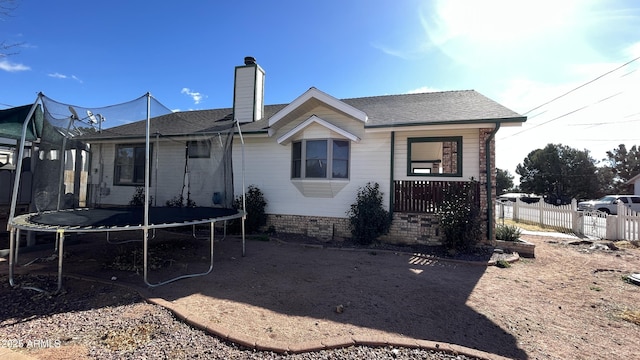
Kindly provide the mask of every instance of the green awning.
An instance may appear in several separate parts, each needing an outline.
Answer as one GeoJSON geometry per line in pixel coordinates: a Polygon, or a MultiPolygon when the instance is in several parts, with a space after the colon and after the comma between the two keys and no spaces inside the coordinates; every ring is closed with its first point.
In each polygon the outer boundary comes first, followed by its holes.
{"type": "MultiPolygon", "coordinates": [[[[21,139],[24,122],[33,105],[26,105],[3,110],[0,110],[0,137],[9,138],[18,140],[21,139]]],[[[43,112],[39,103],[29,123],[26,134],[26,141],[35,141],[41,136],[43,124],[43,112]]]]}

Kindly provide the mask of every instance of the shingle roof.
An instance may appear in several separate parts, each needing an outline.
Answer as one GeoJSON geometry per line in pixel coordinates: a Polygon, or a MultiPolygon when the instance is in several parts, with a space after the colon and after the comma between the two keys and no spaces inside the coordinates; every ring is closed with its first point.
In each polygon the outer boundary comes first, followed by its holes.
{"type": "MultiPolygon", "coordinates": [[[[497,121],[512,122],[524,122],[527,118],[472,90],[454,91],[380,96],[344,99],[342,101],[366,113],[369,118],[364,127],[392,127],[418,125],[493,122],[497,121]]],[[[232,108],[206,110],[190,111],[169,114],[154,118],[151,124],[151,134],[158,132],[163,135],[175,135],[202,132],[215,127],[217,122],[231,119],[232,108]]],[[[146,122],[141,121],[108,129],[102,134],[92,134],[84,138],[120,138],[145,136],[146,122]]],[[[268,119],[288,104],[277,105],[264,105],[265,117],[257,121],[240,125],[245,133],[267,132],[268,119]]]]}
{"type": "Polygon", "coordinates": [[[524,122],[526,118],[473,90],[466,90],[462,91],[453,91],[381,96],[347,99],[341,100],[367,113],[368,117],[367,127],[382,127],[403,125],[432,124],[468,122],[481,122],[501,120],[505,121],[524,122]]]}

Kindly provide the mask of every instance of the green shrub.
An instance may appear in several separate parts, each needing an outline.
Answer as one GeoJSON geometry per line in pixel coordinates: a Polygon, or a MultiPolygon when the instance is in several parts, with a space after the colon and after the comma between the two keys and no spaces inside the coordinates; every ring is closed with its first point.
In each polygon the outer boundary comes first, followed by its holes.
{"type": "MultiPolygon", "coordinates": [[[[171,199],[166,201],[165,204],[168,207],[185,207],[184,197],[181,193],[179,196],[176,196],[171,199]]],[[[196,207],[196,205],[195,201],[189,198],[188,198],[186,203],[186,207],[196,207]]]]}
{"type": "Polygon", "coordinates": [[[350,221],[352,237],[358,243],[367,245],[371,243],[380,236],[387,233],[391,224],[391,218],[389,212],[384,209],[383,204],[383,196],[379,189],[379,184],[370,182],[358,190],[356,201],[347,213],[350,221]]]}
{"type": "Polygon", "coordinates": [[[476,181],[448,187],[444,192],[444,200],[437,214],[440,227],[444,235],[443,245],[448,249],[452,251],[469,251],[477,245],[481,235],[481,227],[480,210],[475,198],[476,181]]]}
{"type": "MultiPolygon", "coordinates": [[[[255,185],[250,185],[246,191],[245,210],[247,214],[245,222],[245,231],[248,233],[258,232],[260,228],[266,224],[267,220],[267,216],[265,212],[265,208],[267,204],[264,198],[262,191],[255,185]]],[[[241,232],[241,220],[238,219],[231,222],[230,227],[230,231],[237,233],[241,232]]],[[[242,196],[237,196],[233,205],[235,209],[242,209],[243,205],[242,200],[242,196]]]]}
{"type": "Polygon", "coordinates": [[[521,229],[516,226],[512,225],[498,225],[496,228],[496,239],[506,241],[515,241],[519,240],[521,233],[521,229]]]}
{"type": "MultiPolygon", "coordinates": [[[[145,196],[144,191],[144,187],[138,186],[137,186],[132,197],[129,202],[129,205],[132,206],[136,207],[140,207],[144,206],[144,200],[145,196]]],[[[153,197],[149,195],[149,204],[151,205],[153,202],[153,197]]]]}

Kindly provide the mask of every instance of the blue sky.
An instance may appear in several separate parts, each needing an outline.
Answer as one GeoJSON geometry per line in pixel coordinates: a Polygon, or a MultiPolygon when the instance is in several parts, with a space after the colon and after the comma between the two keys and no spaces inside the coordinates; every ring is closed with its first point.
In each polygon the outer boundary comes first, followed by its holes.
{"type": "Polygon", "coordinates": [[[0,109],[32,103],[39,91],[56,100],[82,106],[97,107],[128,101],[149,92],[170,109],[185,110],[230,107],[232,103],[234,67],[242,64],[244,56],[254,56],[266,72],[265,95],[266,104],[288,103],[313,86],[338,98],[345,98],[429,91],[474,89],[516,111],[531,117],[523,127],[514,129],[502,128],[497,135],[497,166],[513,173],[529,152],[552,142],[589,150],[598,161],[622,142],[629,147],[640,142],[640,59],[611,71],[640,56],[640,3],[635,1],[557,1],[463,0],[431,1],[422,0],[224,1],[53,1],[16,0],[17,8],[0,20],[0,43],[23,43],[0,61],[0,109]],[[530,113],[535,108],[569,91],[572,92],[530,113]],[[576,90],[572,90],[610,71],[608,75],[576,90]]]}

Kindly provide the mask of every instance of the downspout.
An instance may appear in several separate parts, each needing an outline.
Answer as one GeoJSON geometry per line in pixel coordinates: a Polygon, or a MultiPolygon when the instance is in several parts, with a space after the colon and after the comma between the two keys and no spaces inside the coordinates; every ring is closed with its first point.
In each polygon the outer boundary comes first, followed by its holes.
{"type": "Polygon", "coordinates": [[[392,219],[393,215],[394,205],[394,160],[395,138],[395,131],[391,131],[390,148],[390,180],[389,203],[389,214],[392,219]]]}
{"type": "Polygon", "coordinates": [[[485,142],[485,160],[486,164],[487,190],[487,238],[490,242],[493,238],[493,229],[492,225],[493,217],[492,186],[491,177],[492,174],[491,169],[491,141],[494,139],[495,135],[500,128],[501,124],[500,122],[496,122],[495,128],[489,135],[485,142]]]}

